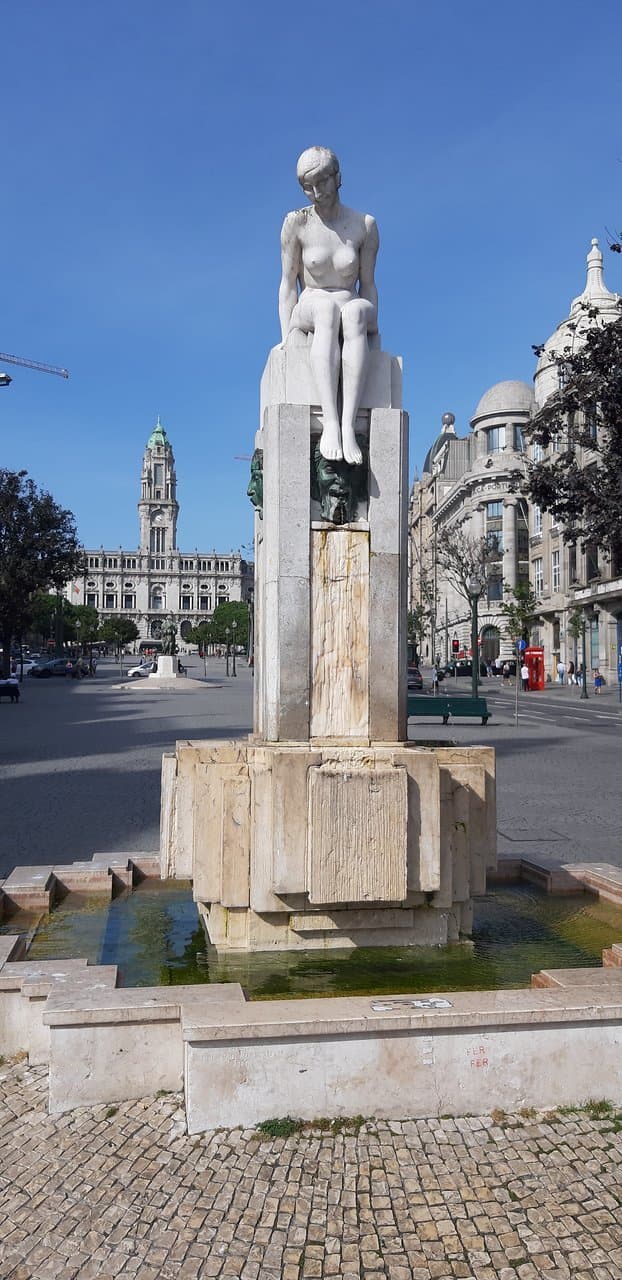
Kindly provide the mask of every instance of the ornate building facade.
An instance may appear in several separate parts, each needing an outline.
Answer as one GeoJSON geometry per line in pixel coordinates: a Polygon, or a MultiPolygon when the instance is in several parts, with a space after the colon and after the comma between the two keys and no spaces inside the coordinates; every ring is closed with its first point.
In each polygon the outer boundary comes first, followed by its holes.
{"type": "Polygon", "coordinates": [[[177,523],[179,511],[174,453],[159,417],[147,443],[143,457],[138,507],[139,523],[139,544],[136,549],[108,548],[85,549],[85,570],[82,576],[69,582],[65,593],[71,602],[96,608],[102,620],[118,614],[135,622],[140,632],[140,640],[158,642],[163,616],[172,613],[179,627],[181,639],[186,641],[193,627],[208,620],[218,604],[230,601],[250,601],[253,591],[253,566],[242,558],[239,552],[180,551],[177,546],[177,523]]]}
{"type": "MultiPolygon", "coordinates": [[[[532,635],[533,642],[544,645],[546,667],[554,679],[558,659],[578,665],[582,660],[582,639],[571,624],[576,617],[586,625],[586,664],[588,672],[598,667],[608,680],[617,681],[617,659],[622,650],[622,558],[620,550],[579,544],[572,546],[564,541],[562,529],[549,514],[530,506],[530,582],[540,604],[539,617],[532,635]]],[[[538,360],[534,380],[536,408],[558,389],[558,373],[554,355],[574,351],[582,345],[586,331],[594,323],[608,323],[620,319],[619,296],[608,289],[603,278],[603,255],[594,239],[587,260],[587,277],[584,291],[572,300],[568,317],[562,321],[545,344],[538,360]]],[[[566,445],[561,435],[547,449],[552,454],[566,445]]],[[[533,458],[542,457],[541,446],[533,445],[533,458]]],[[[587,465],[595,457],[583,451],[582,461],[587,465]]]]}
{"type": "MultiPolygon", "coordinates": [[[[483,395],[472,418],[470,436],[457,437],[452,414],[443,415],[443,429],[426,456],[422,478],[413,485],[410,502],[410,563],[409,586],[411,611],[423,608],[429,616],[422,656],[445,660],[456,638],[463,652],[470,646],[470,605],[447,580],[438,562],[437,539],[442,530],[453,526],[498,548],[500,558],[489,566],[486,589],[479,606],[479,639],[482,658],[511,655],[513,638],[504,633],[504,621],[497,608],[519,583],[528,581],[540,605],[531,636],[532,642],[544,646],[546,673],[555,680],[559,658],[577,665],[582,659],[581,642],[572,623],[577,617],[586,623],[586,664],[589,670],[598,666],[608,679],[617,680],[617,660],[622,654],[622,550],[566,544],[562,529],[552,517],[514,492],[516,477],[526,462],[523,428],[530,416],[558,387],[555,355],[578,348],[590,323],[607,323],[620,318],[619,297],[607,289],[603,276],[603,258],[595,239],[587,258],[587,277],[584,291],[573,300],[569,314],[543,346],[534,377],[534,389],[520,381],[499,382],[483,395]]],[[[552,452],[565,446],[561,438],[548,446],[552,452]]],[[[539,447],[531,444],[532,457],[537,460],[539,447]]]]}
{"type": "Polygon", "coordinates": [[[446,662],[457,642],[460,653],[471,650],[471,611],[469,602],[457,589],[440,564],[437,550],[438,536],[445,530],[455,531],[458,537],[484,539],[499,557],[490,561],[485,589],[479,603],[479,634],[481,658],[490,660],[512,654],[512,639],[505,635],[499,607],[505,596],[528,576],[528,534],[526,501],[511,491],[511,483],[524,458],[523,428],[533,406],[533,392],[526,383],[509,381],[496,384],[481,398],[471,421],[471,435],[463,437],[456,436],[453,414],[444,414],[442,430],[426,456],[422,478],[414,484],[411,494],[410,519],[410,609],[422,607],[429,615],[428,634],[423,642],[424,656],[446,662]]]}

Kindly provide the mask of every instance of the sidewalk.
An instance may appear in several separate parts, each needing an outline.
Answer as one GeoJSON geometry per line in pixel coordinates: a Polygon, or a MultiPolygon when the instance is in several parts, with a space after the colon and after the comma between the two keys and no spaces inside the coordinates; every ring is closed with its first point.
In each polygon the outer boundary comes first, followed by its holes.
{"type": "Polygon", "coordinates": [[[199,1277],[234,1277],[240,1280],[310,1280],[314,1278],[417,1280],[619,1280],[622,1276],[622,1116],[593,1119],[583,1112],[385,1122],[356,1120],[339,1131],[306,1128],[286,1138],[263,1138],[255,1131],[225,1131],[188,1139],[181,1098],[173,1094],[110,1107],[84,1109],[53,1119],[46,1114],[46,1068],[21,1064],[0,1067],[0,1114],[3,1138],[0,1183],[0,1273],[4,1280],[105,1280],[119,1276],[147,1280],[194,1280],[199,1277]]]}

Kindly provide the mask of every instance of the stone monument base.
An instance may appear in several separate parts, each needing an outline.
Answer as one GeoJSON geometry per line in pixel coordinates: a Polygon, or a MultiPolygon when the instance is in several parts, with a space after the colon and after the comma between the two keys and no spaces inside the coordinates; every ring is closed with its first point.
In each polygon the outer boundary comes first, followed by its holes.
{"type": "Polygon", "coordinates": [[[172,655],[158,655],[157,662],[157,669],[148,676],[149,680],[167,679],[168,680],[178,678],[177,662],[177,658],[172,655]]]}
{"type": "Polygon", "coordinates": [[[263,951],[363,946],[441,945],[471,936],[473,896],[485,891],[487,869],[496,866],[494,750],[486,747],[434,748],[403,743],[349,747],[324,742],[301,744],[253,742],[178,742],[176,754],[163,757],[162,822],[163,876],[192,877],[193,891],[210,942],[219,950],[263,951]]]}

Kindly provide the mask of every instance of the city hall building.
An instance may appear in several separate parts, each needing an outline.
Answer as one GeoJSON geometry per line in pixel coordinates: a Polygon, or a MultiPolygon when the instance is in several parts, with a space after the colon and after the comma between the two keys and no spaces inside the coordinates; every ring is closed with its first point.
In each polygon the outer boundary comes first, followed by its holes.
{"type": "Polygon", "coordinates": [[[84,549],[84,573],[66,584],[66,596],[73,604],[90,606],[98,610],[101,621],[117,614],[136,622],[142,642],[159,641],[163,617],[171,613],[177,622],[181,639],[186,641],[193,627],[210,619],[218,604],[233,601],[251,601],[253,592],[253,564],[245,561],[238,552],[180,551],[177,546],[177,523],[179,511],[174,453],[159,417],[146,445],[143,458],[138,507],[139,523],[139,543],[137,549],[84,549]]]}

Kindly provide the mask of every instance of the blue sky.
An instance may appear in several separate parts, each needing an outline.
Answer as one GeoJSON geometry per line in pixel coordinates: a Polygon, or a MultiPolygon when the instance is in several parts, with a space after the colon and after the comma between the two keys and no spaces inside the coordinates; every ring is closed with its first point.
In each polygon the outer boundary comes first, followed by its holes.
{"type": "Polygon", "coordinates": [[[416,0],[317,0],[310,6],[271,0],[216,5],[205,0],[24,0],[2,6],[2,161],[0,350],[68,367],[70,381],[12,368],[12,387],[0,390],[1,465],[25,469],[76,515],[84,545],[136,546],[138,484],[143,447],[159,412],[173,444],[177,463],[181,549],[238,548],[252,538],[251,508],[245,495],[248,464],[234,459],[251,453],[258,414],[258,383],[269,348],[278,341],[279,230],[284,212],[303,203],[295,177],[295,158],[310,143],[329,145],[341,159],[344,203],[376,215],[382,238],[377,274],[383,346],[405,359],[405,403],[411,415],[411,473],[421,462],[446,410],[453,410],[463,432],[483,391],[500,379],[533,377],[532,345],[550,334],[582,287],[591,236],[602,240],[608,286],[622,293],[622,260],[606,251],[606,231],[622,227],[622,134],[620,130],[620,6],[596,0],[589,8],[572,0],[508,5],[454,0],[435,6],[416,0]]]}

